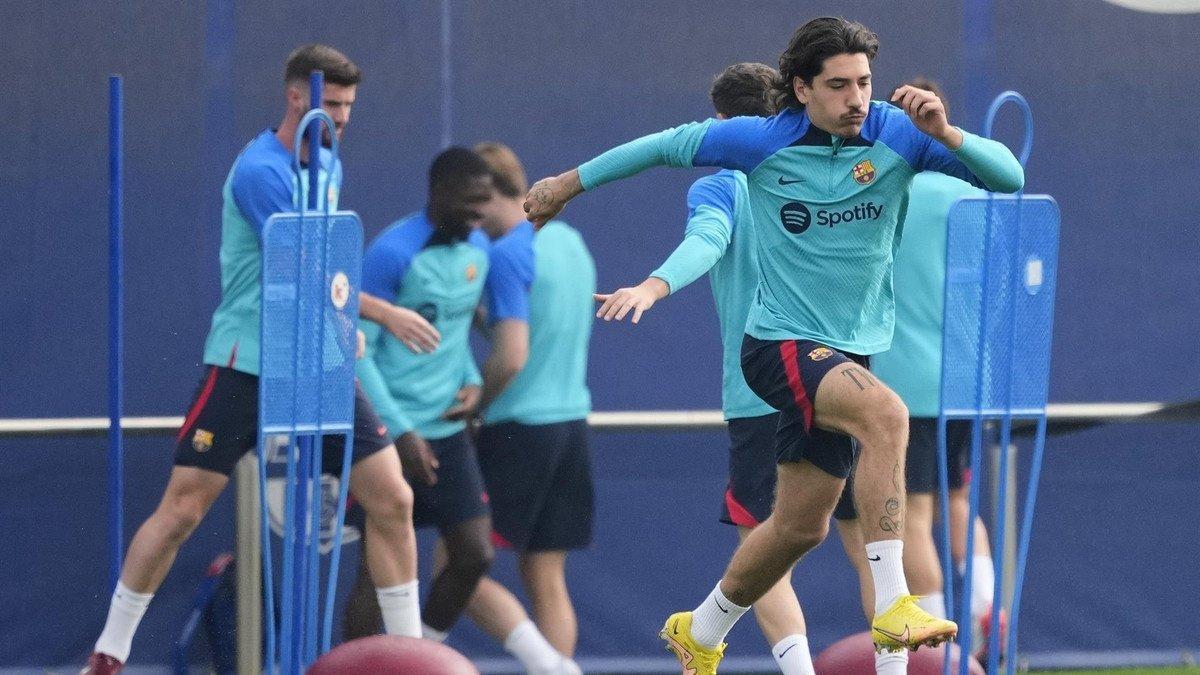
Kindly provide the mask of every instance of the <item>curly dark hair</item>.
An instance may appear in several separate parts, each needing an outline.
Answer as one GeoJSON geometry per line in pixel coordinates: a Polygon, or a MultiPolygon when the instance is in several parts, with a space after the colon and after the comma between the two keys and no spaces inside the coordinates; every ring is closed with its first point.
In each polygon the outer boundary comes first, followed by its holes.
{"type": "Polygon", "coordinates": [[[807,22],[794,33],[785,51],[780,55],[779,62],[780,79],[776,87],[781,108],[804,106],[796,97],[792,84],[794,78],[798,77],[807,84],[811,84],[813,79],[823,70],[825,59],[841,54],[865,54],[869,60],[875,57],[879,48],[878,36],[864,25],[838,17],[820,17],[807,22]]]}

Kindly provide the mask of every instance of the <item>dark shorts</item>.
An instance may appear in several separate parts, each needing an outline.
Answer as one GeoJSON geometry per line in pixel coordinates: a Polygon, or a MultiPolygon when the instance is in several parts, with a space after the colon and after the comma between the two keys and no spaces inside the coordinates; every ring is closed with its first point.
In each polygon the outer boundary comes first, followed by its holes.
{"type": "MultiPolygon", "coordinates": [[[[202,378],[184,423],[177,434],[174,464],[178,466],[190,466],[217,472],[229,477],[240,458],[258,443],[259,384],[257,376],[224,367],[210,366],[202,378]]],[[[356,382],[352,462],[359,461],[392,444],[386,428],[356,382]]],[[[343,435],[326,435],[323,444],[322,471],[336,476],[341,473],[344,443],[343,435]]]]}
{"type": "Polygon", "coordinates": [[[781,463],[805,460],[837,478],[848,478],[857,459],[857,443],[849,436],[817,428],[813,424],[813,401],[820,382],[830,370],[849,361],[869,368],[868,357],[838,351],[811,340],[767,341],[746,335],[743,340],[741,362],[745,379],[757,396],[781,412],[775,440],[776,461],[781,463]]]}
{"type": "Polygon", "coordinates": [[[586,419],[558,423],[535,425],[507,422],[483,426],[479,436],[479,456],[493,514],[494,543],[498,546],[512,548],[518,551],[552,551],[582,549],[592,541],[594,491],[590,467],[586,419]]]}
{"type": "Polygon", "coordinates": [[[437,481],[433,486],[427,485],[414,478],[409,480],[414,496],[413,527],[435,526],[445,529],[462,522],[489,515],[488,503],[477,457],[464,432],[459,432],[445,438],[427,440],[439,464],[436,473],[437,481]]]}
{"type": "MultiPolygon", "coordinates": [[[[911,493],[932,493],[938,490],[937,446],[938,438],[938,418],[912,417],[910,421],[906,466],[907,491],[911,493]]],[[[969,466],[972,422],[968,420],[948,420],[946,432],[949,489],[957,489],[969,482],[969,466]]]]}
{"type": "MultiPolygon", "coordinates": [[[[779,412],[762,416],[730,419],[728,425],[730,439],[729,480],[722,504],[721,522],[742,527],[753,528],[770,516],[773,509],[777,479],[777,465],[775,449],[775,440],[779,422],[779,412]]],[[[840,520],[857,518],[852,496],[852,473],[834,511],[834,517],[840,520]]]]}

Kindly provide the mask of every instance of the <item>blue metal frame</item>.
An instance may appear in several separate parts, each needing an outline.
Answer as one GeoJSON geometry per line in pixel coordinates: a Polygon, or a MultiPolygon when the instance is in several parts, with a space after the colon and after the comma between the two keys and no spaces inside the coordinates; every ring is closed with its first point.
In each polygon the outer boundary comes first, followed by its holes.
{"type": "Polygon", "coordinates": [[[121,425],[123,410],[123,147],[123,97],[122,76],[112,75],[109,79],[109,192],[108,209],[109,231],[109,284],[108,369],[108,409],[109,417],[107,466],[108,470],[109,568],[110,587],[115,588],[120,576],[123,559],[123,512],[124,492],[123,431],[121,425]]]}

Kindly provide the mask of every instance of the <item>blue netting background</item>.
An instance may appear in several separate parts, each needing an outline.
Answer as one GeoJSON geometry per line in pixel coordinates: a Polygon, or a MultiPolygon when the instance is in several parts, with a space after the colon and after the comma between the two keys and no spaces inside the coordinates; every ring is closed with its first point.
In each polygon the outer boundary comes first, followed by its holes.
{"type": "Polygon", "coordinates": [[[263,284],[261,366],[261,425],[267,434],[294,428],[302,431],[315,429],[319,425],[329,432],[352,428],[354,399],[355,332],[361,276],[362,226],[356,213],[335,211],[326,220],[323,213],[309,213],[303,217],[299,214],[278,214],[270,218],[263,232],[263,284]]]}
{"type": "Polygon", "coordinates": [[[1055,201],[1047,195],[962,199],[952,207],[948,216],[942,388],[942,408],[951,415],[975,412],[996,413],[1009,409],[1018,415],[1042,412],[1046,406],[1058,252],[1059,212],[1055,201]]]}

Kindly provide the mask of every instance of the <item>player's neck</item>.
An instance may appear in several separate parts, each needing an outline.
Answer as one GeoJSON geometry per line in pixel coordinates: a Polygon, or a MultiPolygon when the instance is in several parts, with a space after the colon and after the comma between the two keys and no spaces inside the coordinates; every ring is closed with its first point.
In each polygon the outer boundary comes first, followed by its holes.
{"type": "MultiPolygon", "coordinates": [[[[275,132],[275,136],[288,152],[293,153],[295,138],[297,132],[299,120],[289,115],[285,115],[275,132]]],[[[308,144],[307,139],[302,141],[300,152],[300,161],[306,163],[308,160],[308,144]]]]}

